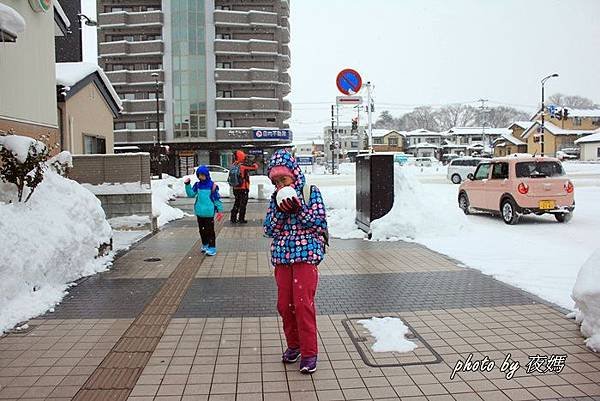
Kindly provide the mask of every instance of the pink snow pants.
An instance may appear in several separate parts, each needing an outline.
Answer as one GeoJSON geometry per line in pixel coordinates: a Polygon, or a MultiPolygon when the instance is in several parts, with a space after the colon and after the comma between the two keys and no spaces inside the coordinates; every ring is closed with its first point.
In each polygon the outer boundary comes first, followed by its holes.
{"type": "Polygon", "coordinates": [[[318,271],[317,266],[302,262],[288,265],[275,265],[275,277],[278,289],[277,309],[283,320],[283,326],[288,348],[299,348],[303,358],[318,355],[317,336],[316,311],[314,299],[318,283],[318,271]]]}

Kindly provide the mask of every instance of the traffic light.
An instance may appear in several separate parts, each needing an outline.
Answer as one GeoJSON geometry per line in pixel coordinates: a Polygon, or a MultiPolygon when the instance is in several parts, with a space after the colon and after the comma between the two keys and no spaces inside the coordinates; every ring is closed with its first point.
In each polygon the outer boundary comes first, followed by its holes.
{"type": "Polygon", "coordinates": [[[563,108],[563,113],[562,117],[565,121],[566,119],[567,121],[569,113],[567,108],[563,108]]]}
{"type": "Polygon", "coordinates": [[[358,130],[358,123],[357,118],[353,118],[351,124],[351,131],[353,132],[357,132],[358,130]]]}

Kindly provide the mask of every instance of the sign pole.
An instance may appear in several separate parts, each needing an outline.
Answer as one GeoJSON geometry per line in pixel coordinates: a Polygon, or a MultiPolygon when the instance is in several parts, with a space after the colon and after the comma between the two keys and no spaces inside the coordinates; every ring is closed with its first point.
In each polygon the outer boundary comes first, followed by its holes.
{"type": "Polygon", "coordinates": [[[369,153],[373,153],[372,134],[372,104],[371,89],[371,85],[370,81],[366,83],[367,89],[367,99],[368,121],[368,145],[369,153]]]}
{"type": "Polygon", "coordinates": [[[335,126],[334,109],[334,105],[332,105],[331,108],[331,142],[330,146],[331,156],[331,162],[332,176],[334,173],[335,163],[334,159],[335,141],[334,133],[335,131],[335,126]]]}

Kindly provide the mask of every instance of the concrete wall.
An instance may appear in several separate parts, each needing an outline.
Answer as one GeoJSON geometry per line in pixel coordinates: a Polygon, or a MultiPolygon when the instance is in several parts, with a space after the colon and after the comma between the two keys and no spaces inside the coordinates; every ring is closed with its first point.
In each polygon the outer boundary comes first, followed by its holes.
{"type": "Polygon", "coordinates": [[[73,155],[73,167],[69,173],[69,178],[81,183],[88,183],[94,185],[98,185],[104,183],[116,183],[139,182],[143,184],[150,184],[150,157],[149,153],[138,153],[134,154],[90,155],[73,155]]]}
{"type": "Polygon", "coordinates": [[[20,120],[25,123],[31,123],[57,129],[56,94],[54,40],[54,13],[53,8],[46,12],[36,13],[30,6],[28,1],[20,0],[2,0],[4,4],[14,9],[25,19],[26,25],[25,31],[19,35],[15,43],[1,43],[0,48],[0,88],[2,94],[0,98],[0,118],[20,120]]]}
{"type": "Polygon", "coordinates": [[[114,150],[113,116],[111,110],[98,89],[94,83],[90,82],[88,85],[66,101],[63,112],[63,133],[65,142],[63,148],[74,154],[84,154],[84,135],[104,138],[106,142],[106,153],[111,154],[114,150]]]}

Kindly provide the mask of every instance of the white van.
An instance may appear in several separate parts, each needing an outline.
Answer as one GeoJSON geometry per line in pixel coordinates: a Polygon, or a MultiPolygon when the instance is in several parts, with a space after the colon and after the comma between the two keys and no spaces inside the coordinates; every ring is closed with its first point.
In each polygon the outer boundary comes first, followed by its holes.
{"type": "Polygon", "coordinates": [[[448,164],[448,168],[447,177],[451,182],[455,184],[459,184],[467,178],[468,174],[474,173],[478,165],[483,159],[470,157],[461,157],[453,160],[448,164]]]}

